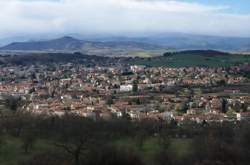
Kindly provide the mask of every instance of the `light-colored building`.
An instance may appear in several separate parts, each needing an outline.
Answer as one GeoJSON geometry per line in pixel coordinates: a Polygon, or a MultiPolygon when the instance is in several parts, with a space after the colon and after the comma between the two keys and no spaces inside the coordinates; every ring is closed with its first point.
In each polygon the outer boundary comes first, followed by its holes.
{"type": "Polygon", "coordinates": [[[123,92],[129,92],[133,90],[133,85],[121,85],[120,87],[120,91],[123,92]]]}

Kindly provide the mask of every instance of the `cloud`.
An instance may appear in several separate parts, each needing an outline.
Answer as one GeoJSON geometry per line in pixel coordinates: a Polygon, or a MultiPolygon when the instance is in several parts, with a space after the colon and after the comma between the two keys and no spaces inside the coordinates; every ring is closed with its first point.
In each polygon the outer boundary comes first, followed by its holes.
{"type": "Polygon", "coordinates": [[[250,15],[242,15],[228,14],[223,12],[231,6],[213,6],[169,0],[8,0],[0,0],[0,19],[1,23],[0,30],[0,36],[9,36],[31,34],[57,34],[80,33],[123,33],[136,32],[140,33],[155,32],[174,32],[197,33],[217,35],[250,36],[250,15]]]}
{"type": "Polygon", "coordinates": [[[149,1],[143,0],[122,0],[120,1],[111,1],[114,3],[116,2],[117,4],[122,6],[125,8],[129,8],[139,10],[157,11],[176,12],[211,12],[219,10],[227,9],[229,7],[227,6],[209,6],[203,5],[196,3],[190,3],[175,1],[165,1],[161,0],[156,1],[148,0],[149,1]]]}

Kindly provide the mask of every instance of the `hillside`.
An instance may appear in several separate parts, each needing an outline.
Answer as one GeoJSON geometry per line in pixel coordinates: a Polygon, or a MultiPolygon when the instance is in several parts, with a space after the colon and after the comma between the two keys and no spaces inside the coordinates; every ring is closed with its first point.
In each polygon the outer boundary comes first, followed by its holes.
{"type": "Polygon", "coordinates": [[[47,35],[42,41],[39,41],[39,38],[43,38],[42,36],[36,37],[34,36],[26,39],[27,40],[34,38],[33,40],[25,43],[25,37],[15,38],[10,39],[6,40],[0,40],[0,45],[8,42],[11,44],[1,47],[0,51],[30,51],[34,52],[38,51],[47,52],[64,52],[68,53],[78,51],[86,54],[104,56],[134,56],[145,57],[160,56],[165,52],[169,50],[205,50],[209,49],[214,50],[218,50],[230,52],[250,52],[250,38],[234,37],[209,36],[201,35],[187,34],[179,33],[165,33],[161,34],[146,34],[135,36],[108,36],[99,35],[87,36],[79,34],[70,34],[71,37],[67,36],[60,38],[49,40],[47,35]],[[10,41],[23,41],[21,42],[16,42],[10,43],[10,41]]]}
{"type": "Polygon", "coordinates": [[[187,51],[173,52],[168,52],[164,53],[164,56],[167,57],[177,55],[191,55],[202,56],[211,57],[222,56],[226,56],[230,55],[229,53],[220,51],[212,50],[185,50],[187,51]]]}
{"type": "Polygon", "coordinates": [[[171,48],[178,50],[184,50],[182,49],[188,50],[201,49],[205,50],[207,49],[211,49],[227,51],[239,51],[246,52],[250,51],[250,38],[236,37],[229,37],[215,36],[197,35],[193,34],[173,33],[164,33],[160,34],[149,34],[144,36],[136,37],[105,37],[98,39],[101,41],[129,41],[142,42],[151,44],[155,44],[161,46],[171,48]]]}
{"type": "Polygon", "coordinates": [[[177,35],[171,34],[166,34],[164,35],[159,35],[152,38],[154,39],[149,39],[149,43],[154,42],[163,46],[168,45],[169,47],[173,47],[177,49],[204,49],[202,50],[208,49],[212,49],[228,51],[249,51],[250,49],[250,38],[232,37],[211,36],[200,35],[182,34],[175,34],[177,35]]]}
{"type": "Polygon", "coordinates": [[[161,55],[167,49],[163,49],[163,47],[147,43],[143,43],[132,41],[112,41],[108,42],[94,41],[87,41],[76,39],[75,38],[66,36],[61,38],[51,40],[43,41],[18,42],[15,42],[0,48],[1,51],[30,51],[34,52],[38,51],[47,52],[80,52],[91,55],[108,56],[133,56],[137,54],[138,53],[144,53],[151,52],[151,51],[157,55],[161,55]]]}
{"type": "Polygon", "coordinates": [[[226,67],[238,65],[245,63],[250,63],[250,56],[246,55],[236,55],[217,51],[211,50],[191,50],[189,51],[183,51],[171,53],[168,52],[163,55],[165,56],[145,59],[147,58],[136,58],[130,62],[132,64],[154,66],[181,67],[194,67],[198,66],[209,67],[226,67]]]}
{"type": "Polygon", "coordinates": [[[119,60],[116,60],[121,58],[106,57],[91,55],[87,55],[79,53],[26,53],[28,54],[10,55],[0,55],[0,65],[32,65],[36,63],[37,64],[46,64],[48,65],[54,63],[69,63],[67,62],[73,63],[82,64],[90,66],[101,65],[109,65],[118,61],[119,60]]]}
{"type": "Polygon", "coordinates": [[[119,64],[144,65],[152,67],[158,67],[162,66],[167,67],[177,67],[175,68],[184,67],[227,67],[239,65],[246,63],[250,64],[250,55],[231,54],[223,52],[211,50],[191,50],[189,51],[172,52],[170,53],[168,52],[161,56],[154,57],[148,58],[137,57],[131,58],[123,58],[125,57],[117,58],[107,57],[91,55],[87,55],[79,53],[33,53],[29,54],[29,53],[17,55],[0,56],[0,64],[28,65],[36,63],[46,64],[53,63],[61,63],[68,62],[85,64],[90,65],[94,65],[98,64],[102,65],[119,64]]]}
{"type": "Polygon", "coordinates": [[[32,50],[38,50],[36,51],[43,50],[73,50],[80,49],[83,43],[82,41],[75,39],[71,37],[62,37],[64,38],[55,39],[47,41],[34,41],[28,42],[15,42],[1,48],[3,50],[27,50],[25,51],[32,50]]]}

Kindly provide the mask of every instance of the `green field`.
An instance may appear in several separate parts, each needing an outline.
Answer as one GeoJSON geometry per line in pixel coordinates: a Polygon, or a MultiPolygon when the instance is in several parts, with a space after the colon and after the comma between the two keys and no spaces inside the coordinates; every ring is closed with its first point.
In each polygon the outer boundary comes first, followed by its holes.
{"type": "Polygon", "coordinates": [[[208,56],[193,54],[178,54],[178,55],[150,58],[137,58],[130,62],[131,65],[145,65],[155,67],[165,66],[166,67],[195,67],[199,66],[210,67],[226,67],[233,66],[245,63],[250,63],[250,56],[246,55],[234,55],[214,56],[208,56]]]}
{"type": "MultiPolygon", "coordinates": [[[[9,136],[4,138],[4,142],[5,143],[1,144],[0,151],[0,164],[3,165],[17,165],[21,162],[24,162],[30,159],[35,155],[52,151],[56,149],[55,146],[51,145],[48,141],[41,140],[37,140],[34,144],[33,148],[31,149],[29,153],[25,153],[23,148],[22,147],[22,141],[21,139],[16,137],[9,136]]],[[[148,162],[145,164],[153,164],[154,159],[153,161],[154,156],[160,149],[160,147],[158,143],[157,138],[153,137],[151,138],[147,138],[144,143],[142,149],[139,149],[136,144],[135,140],[131,138],[127,139],[121,139],[114,142],[115,146],[124,150],[128,149],[135,152],[142,156],[144,162],[148,162]]],[[[182,158],[188,155],[189,150],[189,146],[191,145],[192,140],[190,139],[172,139],[170,144],[169,151],[171,153],[177,156],[177,158],[182,158]]]]}
{"type": "Polygon", "coordinates": [[[132,51],[128,54],[132,54],[132,55],[137,57],[148,58],[153,57],[162,56],[162,54],[163,54],[168,50],[161,49],[163,50],[144,50],[132,51]]]}
{"type": "MultiPolygon", "coordinates": [[[[161,147],[158,142],[158,138],[154,137],[151,137],[146,139],[141,149],[139,149],[136,143],[135,139],[130,139],[132,138],[127,139],[123,139],[119,140],[116,142],[115,143],[117,147],[125,149],[129,149],[133,151],[135,151],[135,153],[139,153],[143,159],[148,165],[155,164],[154,159],[155,154],[156,154],[160,151],[161,147]]],[[[190,150],[192,142],[192,139],[181,139],[175,138],[177,139],[170,139],[170,144],[168,149],[167,150],[168,153],[175,155],[176,158],[178,159],[182,159],[186,157],[190,154],[190,150]]]]}
{"type": "Polygon", "coordinates": [[[37,140],[32,148],[29,153],[25,153],[25,152],[22,145],[23,145],[22,141],[20,138],[9,136],[4,136],[6,137],[2,137],[3,143],[1,143],[0,152],[0,164],[3,165],[16,165],[22,162],[24,162],[32,158],[34,155],[45,152],[49,152],[52,148],[54,149],[55,147],[51,145],[47,142],[42,140],[37,140]]]}

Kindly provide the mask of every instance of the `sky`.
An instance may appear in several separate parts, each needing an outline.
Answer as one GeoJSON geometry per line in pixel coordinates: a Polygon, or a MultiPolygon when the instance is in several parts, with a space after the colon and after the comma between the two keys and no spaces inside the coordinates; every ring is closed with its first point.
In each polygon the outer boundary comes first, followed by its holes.
{"type": "Polygon", "coordinates": [[[0,0],[0,38],[19,36],[26,36],[49,34],[53,35],[64,34],[115,34],[119,35],[134,34],[162,33],[167,32],[175,32],[210,35],[229,36],[250,37],[250,0],[0,0]]]}

